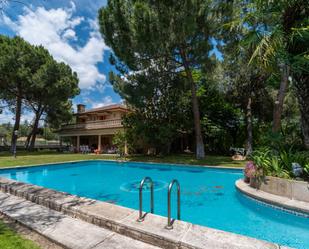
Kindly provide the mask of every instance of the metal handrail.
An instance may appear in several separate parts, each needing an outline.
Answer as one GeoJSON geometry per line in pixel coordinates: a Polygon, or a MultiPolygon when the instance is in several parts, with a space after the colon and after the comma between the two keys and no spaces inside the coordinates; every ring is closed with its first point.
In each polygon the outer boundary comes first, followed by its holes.
{"type": "Polygon", "coordinates": [[[180,189],[180,185],[178,181],[179,180],[173,179],[169,185],[168,190],[168,223],[166,227],[165,228],[169,230],[173,229],[173,224],[171,218],[171,191],[173,187],[174,184],[177,184],[177,219],[180,220],[180,189]]]}
{"type": "Polygon", "coordinates": [[[154,213],[154,185],[152,179],[150,177],[146,177],[140,182],[139,193],[139,218],[137,220],[138,222],[142,222],[143,221],[145,216],[143,216],[142,211],[142,196],[143,186],[146,181],[148,181],[150,182],[151,198],[151,213],[154,213]]]}

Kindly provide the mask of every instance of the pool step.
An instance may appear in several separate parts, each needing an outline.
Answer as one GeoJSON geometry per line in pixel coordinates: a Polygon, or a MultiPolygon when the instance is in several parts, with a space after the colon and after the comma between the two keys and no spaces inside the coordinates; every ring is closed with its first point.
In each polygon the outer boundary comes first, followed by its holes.
{"type": "Polygon", "coordinates": [[[197,225],[187,222],[176,220],[172,230],[165,229],[168,218],[153,214],[148,214],[143,222],[137,222],[139,215],[138,211],[109,203],[86,198],[79,197],[66,193],[53,190],[0,177],[0,190],[4,192],[9,193],[27,200],[54,210],[64,214],[98,226],[111,231],[161,248],[182,249],[202,249],[206,248],[231,249],[271,249],[286,248],[276,244],[232,233],[197,225]]]}
{"type": "Polygon", "coordinates": [[[120,249],[124,248],[141,249],[158,249],[158,247],[150,245],[111,231],[66,215],[34,203],[12,195],[0,192],[0,212],[42,235],[56,243],[66,248],[79,249],[120,249]]]}

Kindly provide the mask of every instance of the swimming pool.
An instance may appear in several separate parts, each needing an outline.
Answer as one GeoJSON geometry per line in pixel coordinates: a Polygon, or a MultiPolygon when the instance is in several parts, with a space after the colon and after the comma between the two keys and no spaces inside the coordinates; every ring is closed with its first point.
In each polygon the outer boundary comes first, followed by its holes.
{"type": "MultiPolygon", "coordinates": [[[[226,169],[155,164],[126,162],[121,163],[109,161],[101,161],[97,160],[62,164],[44,165],[37,167],[31,167],[0,170],[0,176],[82,196],[104,201],[131,208],[138,209],[138,190],[139,182],[146,176],[151,177],[155,183],[154,199],[155,199],[154,213],[165,216],[167,215],[167,187],[169,182],[176,177],[181,184],[181,215],[182,220],[210,227],[219,229],[302,249],[309,248],[309,218],[294,215],[262,204],[244,196],[235,189],[235,181],[242,177],[242,171],[237,169],[226,169]]],[[[149,210],[149,202],[150,196],[147,187],[144,191],[144,210],[149,210]]],[[[176,218],[176,193],[173,193],[172,215],[176,218]]]]}

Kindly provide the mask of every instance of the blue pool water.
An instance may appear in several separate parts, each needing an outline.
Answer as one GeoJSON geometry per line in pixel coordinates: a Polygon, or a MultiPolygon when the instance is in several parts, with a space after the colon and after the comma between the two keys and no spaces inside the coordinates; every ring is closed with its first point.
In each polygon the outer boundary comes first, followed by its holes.
{"type": "MultiPolygon", "coordinates": [[[[298,216],[266,206],[244,196],[235,189],[235,181],[242,177],[242,170],[193,167],[185,167],[170,165],[139,163],[122,163],[103,161],[86,161],[82,162],[14,169],[0,170],[0,176],[49,188],[99,200],[105,201],[132,208],[138,209],[138,186],[141,179],[147,175],[155,181],[155,213],[166,217],[167,211],[167,186],[170,181],[175,178],[181,183],[181,208],[182,220],[214,228],[241,234],[300,249],[309,248],[309,218],[298,216]]],[[[146,188],[144,195],[144,210],[149,210],[149,193],[146,188]]],[[[173,211],[176,211],[176,198],[173,198],[173,211]]]]}

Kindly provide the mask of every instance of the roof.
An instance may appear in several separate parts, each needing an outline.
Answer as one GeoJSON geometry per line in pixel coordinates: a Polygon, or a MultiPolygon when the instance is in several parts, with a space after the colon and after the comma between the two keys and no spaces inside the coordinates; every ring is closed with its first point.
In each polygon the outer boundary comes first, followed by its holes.
{"type": "Polygon", "coordinates": [[[126,112],[130,110],[124,105],[120,104],[112,104],[114,105],[109,105],[97,108],[94,108],[83,111],[85,112],[75,113],[75,115],[77,114],[81,114],[97,112],[105,111],[118,110],[122,110],[126,112]]]}

